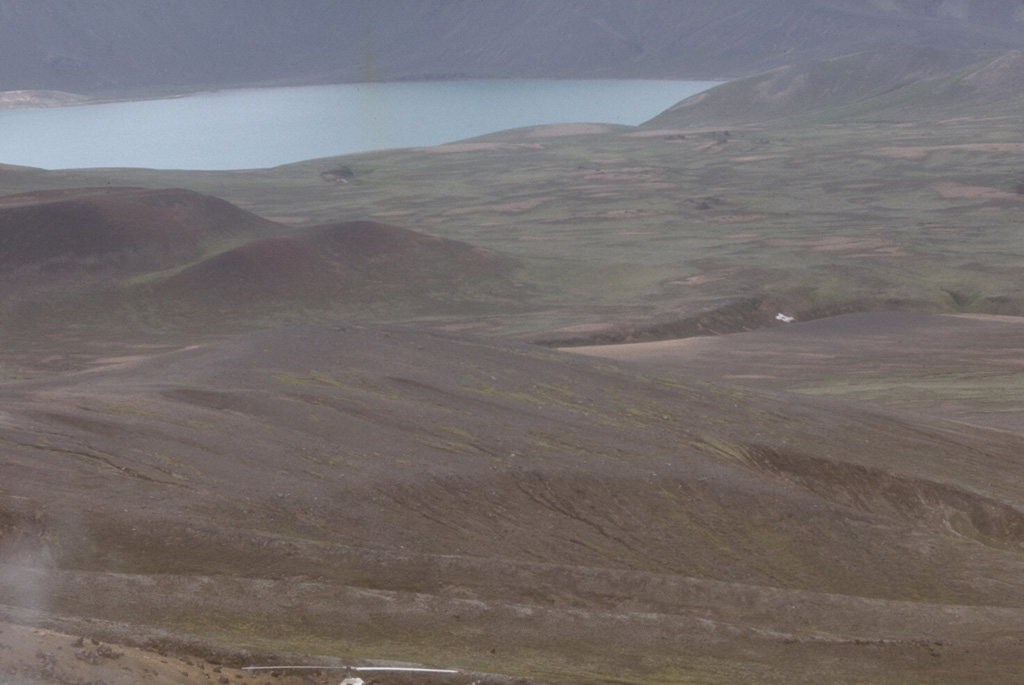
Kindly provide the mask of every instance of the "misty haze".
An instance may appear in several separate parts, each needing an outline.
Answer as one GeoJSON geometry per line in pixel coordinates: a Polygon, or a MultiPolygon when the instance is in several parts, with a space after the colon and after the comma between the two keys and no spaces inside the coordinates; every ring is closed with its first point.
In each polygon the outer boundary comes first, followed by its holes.
{"type": "Polygon", "coordinates": [[[0,0],[0,685],[280,685],[909,684],[1020,683],[1024,651],[1024,18],[1020,0],[388,0],[0,0]]]}

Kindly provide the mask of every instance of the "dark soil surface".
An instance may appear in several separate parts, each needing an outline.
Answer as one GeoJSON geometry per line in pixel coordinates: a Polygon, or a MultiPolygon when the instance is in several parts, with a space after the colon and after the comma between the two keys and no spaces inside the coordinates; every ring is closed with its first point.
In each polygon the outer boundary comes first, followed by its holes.
{"type": "MultiPolygon", "coordinates": [[[[400,327],[333,325],[276,329],[149,356],[108,360],[85,371],[1,384],[0,609],[11,622],[55,629],[65,637],[13,628],[21,648],[0,651],[0,667],[26,682],[119,681],[78,671],[53,679],[80,635],[122,652],[160,634],[191,667],[172,665],[196,682],[230,651],[234,668],[299,653],[362,663],[390,660],[552,681],[683,682],[966,682],[983,673],[989,682],[1014,682],[1024,650],[1024,594],[1019,586],[1024,528],[1021,435],[858,403],[741,387],[678,370],[671,378],[527,345],[400,327]]],[[[815,323],[817,331],[872,332],[843,320],[815,323]]],[[[151,645],[130,667],[156,669],[151,645]]],[[[792,345],[799,328],[769,332],[792,345]]]]}

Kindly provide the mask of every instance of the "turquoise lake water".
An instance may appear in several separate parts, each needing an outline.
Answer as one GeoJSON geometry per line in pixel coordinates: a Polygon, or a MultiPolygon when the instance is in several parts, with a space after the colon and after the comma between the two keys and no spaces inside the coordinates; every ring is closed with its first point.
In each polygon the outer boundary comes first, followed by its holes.
{"type": "Polygon", "coordinates": [[[228,169],[263,168],[314,158],[391,148],[437,145],[507,129],[540,124],[578,122],[638,125],[682,100],[717,84],[712,82],[628,80],[485,80],[473,81],[384,83],[236,90],[197,94],[178,98],[65,107],[0,111],[0,163],[56,169],[90,167],[141,167],[161,169],[228,169]]]}

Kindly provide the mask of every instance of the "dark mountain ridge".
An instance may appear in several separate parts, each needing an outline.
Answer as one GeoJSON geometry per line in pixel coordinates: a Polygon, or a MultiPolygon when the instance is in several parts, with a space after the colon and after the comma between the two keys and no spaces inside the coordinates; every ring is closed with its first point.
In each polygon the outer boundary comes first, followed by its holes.
{"type": "Polygon", "coordinates": [[[883,0],[871,1],[728,0],[714,3],[684,3],[667,0],[627,3],[610,0],[500,0],[486,3],[444,0],[397,0],[390,2],[312,0],[299,4],[286,0],[254,2],[198,0],[95,0],[86,2],[0,0],[0,90],[41,89],[112,95],[149,94],[230,86],[443,78],[562,77],[733,78],[784,65],[894,45],[991,52],[1024,48],[1024,11],[1017,2],[883,0]]]}

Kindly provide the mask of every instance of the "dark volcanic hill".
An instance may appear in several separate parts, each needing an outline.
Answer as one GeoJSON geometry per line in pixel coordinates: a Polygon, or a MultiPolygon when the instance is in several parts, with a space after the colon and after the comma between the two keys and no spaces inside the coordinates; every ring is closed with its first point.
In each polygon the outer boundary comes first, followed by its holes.
{"type": "Polygon", "coordinates": [[[43,191],[0,197],[0,269],[94,266],[113,260],[132,259],[151,268],[198,256],[211,241],[273,233],[283,228],[217,198],[182,189],[103,188],[81,188],[63,191],[43,191]]]}
{"type": "Polygon", "coordinates": [[[4,445],[0,455],[0,615],[27,609],[48,612],[85,632],[103,630],[124,640],[187,633],[193,640],[256,647],[267,633],[296,651],[374,659],[395,659],[580,682],[606,679],[661,683],[668,671],[708,683],[727,671],[734,682],[818,683],[826,672],[834,682],[965,682],[982,661],[990,682],[1011,682],[1022,657],[1024,595],[1018,582],[1024,533],[1020,436],[853,405],[700,383],[648,379],[627,369],[528,346],[400,328],[337,325],[278,329],[51,379],[0,384],[4,445]]]}
{"type": "Polygon", "coordinates": [[[831,0],[726,0],[710,3],[651,0],[630,3],[613,0],[494,0],[486,3],[445,0],[396,0],[383,4],[374,0],[307,0],[299,6],[291,0],[254,2],[202,0],[107,0],[72,4],[59,0],[0,0],[0,90],[30,89],[119,94],[243,85],[438,78],[517,77],[594,77],[719,78],[746,75],[783,65],[897,45],[994,52],[1024,47],[1021,5],[1007,0],[831,0]]]}
{"type": "Polygon", "coordinates": [[[297,230],[288,235],[259,239],[218,254],[182,270],[167,281],[161,291],[209,301],[222,298],[232,302],[243,300],[257,303],[280,298],[311,301],[338,296],[355,300],[380,299],[399,294],[420,294],[441,289],[456,291],[462,285],[500,280],[507,277],[515,265],[514,261],[489,250],[391,225],[369,221],[353,221],[297,230]]]}
{"type": "Polygon", "coordinates": [[[206,325],[212,330],[251,325],[288,311],[326,316],[359,315],[352,308],[371,304],[392,307],[392,314],[409,308],[436,312],[509,297],[511,277],[519,263],[493,251],[383,223],[353,220],[297,230],[262,218],[215,197],[179,189],[79,188],[69,190],[32,192],[0,198],[0,270],[6,307],[0,334],[26,342],[39,326],[63,329],[69,325],[114,326],[126,334],[144,328],[206,325]]]}

